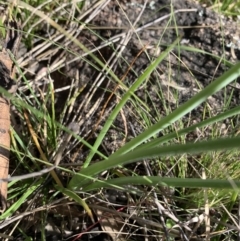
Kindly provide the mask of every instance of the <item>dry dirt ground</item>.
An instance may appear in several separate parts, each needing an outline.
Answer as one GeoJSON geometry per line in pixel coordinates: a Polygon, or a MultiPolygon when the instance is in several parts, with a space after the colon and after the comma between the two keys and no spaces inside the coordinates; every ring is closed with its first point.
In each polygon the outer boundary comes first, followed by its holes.
{"type": "MultiPolygon", "coordinates": [[[[229,68],[240,57],[238,33],[238,23],[220,15],[191,1],[179,0],[167,1],[149,1],[142,0],[128,1],[106,1],[86,1],[82,11],[73,13],[77,21],[72,22],[69,16],[70,7],[51,14],[53,19],[60,13],[66,17],[65,29],[73,35],[99,58],[110,67],[126,86],[130,87],[153,60],[170,44],[179,36],[181,36],[180,45],[163,61],[149,78],[134,94],[146,104],[135,106],[129,102],[117,117],[113,126],[101,145],[101,150],[107,155],[113,152],[127,141],[147,127],[141,124],[143,114],[153,123],[162,116],[166,115],[166,105],[170,112],[194,95],[229,68]],[[88,26],[83,28],[83,22],[88,26]],[[223,61],[224,58],[230,62],[223,61]],[[202,51],[192,50],[197,49],[202,51]]],[[[18,59],[19,66],[25,71],[27,78],[32,80],[32,86],[38,91],[37,86],[41,88],[48,80],[47,74],[50,72],[51,77],[54,81],[57,102],[56,106],[60,118],[62,108],[69,93],[74,94],[82,87],[81,93],[63,119],[63,125],[73,121],[77,122],[81,125],[79,134],[93,144],[106,119],[124,92],[108,74],[87,54],[74,45],[70,39],[56,32],[44,23],[42,23],[41,36],[45,36],[49,41],[44,42],[37,37],[34,47],[26,53],[22,52],[18,59]],[[115,93],[105,107],[105,105],[113,89],[115,93]],[[72,92],[62,88],[72,86],[72,92]]],[[[222,111],[230,94],[229,106],[233,107],[240,104],[238,80],[232,85],[227,87],[225,91],[220,92],[209,99],[207,105],[213,115],[222,111]]],[[[80,164],[89,151],[85,148],[74,147],[70,158],[80,164]]],[[[191,113],[191,122],[202,120],[206,103],[191,113]]],[[[47,232],[50,240],[61,240],[60,237],[69,235],[54,232],[47,232]]],[[[101,236],[96,233],[95,237],[86,234],[81,240],[101,240],[101,236]]],[[[19,83],[19,90],[29,94],[24,84],[19,83]]],[[[131,240],[144,240],[144,236],[139,236],[131,236],[131,240]]],[[[69,231],[70,235],[78,233],[80,229],[73,228],[69,231]]],[[[52,218],[49,222],[60,223],[52,213],[52,218]]],[[[149,240],[158,240],[155,236],[149,238],[149,240]]],[[[127,232],[132,232],[132,228],[127,227],[127,232]]],[[[142,232],[136,230],[136,234],[142,232]]]]}

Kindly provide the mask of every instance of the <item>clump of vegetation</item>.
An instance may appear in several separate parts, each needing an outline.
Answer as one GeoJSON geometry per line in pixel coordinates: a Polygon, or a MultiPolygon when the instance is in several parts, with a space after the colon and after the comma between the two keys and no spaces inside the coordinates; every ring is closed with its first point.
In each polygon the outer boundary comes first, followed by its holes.
{"type": "MultiPolygon", "coordinates": [[[[102,51],[96,47],[103,46],[111,37],[111,31],[92,24],[89,15],[93,19],[107,1],[84,1],[73,3],[66,1],[55,1],[23,2],[19,1],[18,12],[22,19],[24,40],[23,53],[16,62],[18,69],[19,87],[17,95],[7,95],[13,106],[13,120],[11,158],[11,176],[9,184],[8,209],[0,215],[2,222],[0,226],[6,236],[21,240],[45,240],[53,235],[74,240],[88,238],[94,233],[94,227],[100,240],[102,232],[111,236],[113,240],[197,240],[212,240],[235,239],[238,234],[237,218],[238,212],[239,165],[238,161],[240,140],[238,126],[239,106],[232,106],[235,101],[234,92],[226,89],[239,78],[240,64],[231,62],[226,56],[221,57],[211,54],[218,64],[223,63],[225,69],[204,86],[199,83],[193,70],[188,70],[199,89],[192,89],[192,93],[184,99],[180,91],[183,87],[171,82],[171,86],[164,82],[161,66],[164,62],[171,63],[171,53],[179,59],[174,68],[182,70],[181,56],[184,51],[206,53],[200,49],[186,46],[183,39],[176,34],[174,41],[162,47],[161,43],[151,52],[144,52],[152,48],[150,43],[145,43],[135,50],[133,61],[120,50],[124,43],[111,44],[102,51]],[[208,101],[219,92],[223,94],[221,110],[212,109],[208,101]],[[140,71],[133,66],[144,53],[150,64],[141,66],[140,71]],[[112,54],[119,62],[110,66],[108,57],[112,54]],[[73,72],[69,67],[74,59],[76,59],[73,72]],[[115,67],[119,63],[124,73],[121,77],[119,68],[115,67]],[[84,69],[85,64],[91,66],[91,71],[84,69]],[[46,230],[49,225],[57,231],[46,230]],[[201,109],[199,117],[193,114],[201,109]],[[87,29],[89,33],[77,34],[87,29]],[[135,76],[133,81],[128,75],[135,76]]],[[[236,1],[226,1],[221,3],[221,10],[228,15],[238,15],[234,12],[236,1]]],[[[178,32],[173,6],[169,4],[171,12],[169,19],[176,25],[174,32],[178,32]]],[[[170,81],[173,67],[170,63],[168,67],[170,81]]],[[[114,29],[116,37],[122,34],[119,29],[114,29]]],[[[135,5],[140,10],[145,6],[135,5]]]]}

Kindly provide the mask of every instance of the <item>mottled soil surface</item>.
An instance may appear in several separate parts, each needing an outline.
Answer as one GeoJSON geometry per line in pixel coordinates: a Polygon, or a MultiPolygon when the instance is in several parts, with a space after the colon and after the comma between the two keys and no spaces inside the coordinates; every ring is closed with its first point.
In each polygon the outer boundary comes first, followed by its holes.
{"type": "MultiPolygon", "coordinates": [[[[61,14],[66,17],[67,21],[65,29],[96,55],[102,62],[107,64],[126,87],[130,88],[134,82],[155,59],[163,51],[181,35],[181,40],[177,46],[135,93],[133,100],[138,97],[139,101],[129,101],[117,117],[109,132],[104,139],[100,149],[105,155],[111,154],[126,142],[167,114],[189,99],[236,63],[240,57],[238,33],[238,23],[199,5],[191,1],[180,0],[146,1],[142,0],[128,1],[104,1],[87,1],[81,12],[75,12],[75,21],[70,20],[69,13],[71,7],[61,10],[61,14]]],[[[37,93],[44,89],[43,83],[48,83],[48,73],[53,80],[56,91],[56,99],[57,117],[65,126],[73,121],[78,122],[80,126],[79,135],[89,142],[93,144],[104,123],[113,109],[126,91],[88,54],[86,54],[70,40],[51,29],[43,23],[41,35],[48,39],[44,42],[36,38],[35,46],[26,53],[22,52],[19,58],[19,64],[26,74],[37,93]],[[69,95],[72,97],[77,92],[78,96],[62,117],[63,107],[69,95]],[[114,95],[110,96],[113,91],[114,95]]],[[[183,119],[183,125],[187,126],[223,111],[225,107],[233,107],[240,104],[239,93],[240,89],[239,80],[208,99],[208,101],[193,111],[183,119]]],[[[66,214],[61,214],[62,220],[56,216],[51,208],[49,224],[52,228],[58,226],[57,231],[46,231],[49,240],[60,240],[80,232],[91,225],[90,219],[84,227],[81,223],[82,216],[73,217],[71,226],[66,214]],[[64,220],[64,232],[59,228],[64,220]]],[[[88,153],[88,148],[72,143],[69,148],[70,153],[63,162],[72,162],[81,164],[88,153]]],[[[145,226],[140,222],[135,223],[135,219],[130,218],[125,225],[129,240],[144,240],[144,231],[134,229],[131,225],[135,224],[145,226]]],[[[105,194],[104,198],[113,203],[121,205],[126,204],[126,196],[117,193],[105,194]]],[[[104,240],[102,234],[84,235],[78,240],[104,240]]],[[[221,124],[222,134],[226,134],[226,130],[230,121],[237,123],[237,118],[233,120],[228,120],[221,124]]],[[[19,89],[21,93],[29,94],[25,84],[19,84],[19,89]]],[[[158,240],[153,234],[157,235],[155,231],[148,231],[149,236],[148,240],[158,240]]],[[[38,241],[37,231],[29,223],[29,228],[38,241]]],[[[197,133],[193,133],[187,137],[191,140],[197,137],[197,133]]],[[[151,203],[146,213],[151,216],[150,206],[155,208],[155,204],[151,203]]],[[[208,130],[201,138],[209,137],[208,130]]],[[[106,240],[120,240],[109,236],[106,240]]],[[[141,165],[135,172],[142,173],[141,165]]],[[[82,213],[78,206],[74,212],[82,213]]],[[[59,13],[57,12],[50,17],[54,19],[59,13]]],[[[98,161],[100,157],[96,156],[93,161],[98,161]]],[[[96,232],[103,227],[95,227],[96,232]]],[[[154,221],[160,222],[157,216],[154,221]]],[[[183,238],[183,232],[180,228],[180,232],[183,238]]],[[[56,209],[57,214],[62,211],[56,209]]],[[[166,174],[164,172],[155,174],[166,174]]],[[[157,229],[156,225],[153,230],[157,229]]]]}

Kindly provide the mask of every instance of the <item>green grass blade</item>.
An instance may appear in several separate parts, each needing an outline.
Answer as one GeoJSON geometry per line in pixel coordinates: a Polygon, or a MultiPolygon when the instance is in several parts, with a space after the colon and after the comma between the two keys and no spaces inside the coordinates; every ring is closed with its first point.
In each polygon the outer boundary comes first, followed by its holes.
{"type": "Polygon", "coordinates": [[[129,99],[134,92],[150,75],[161,62],[169,53],[176,45],[179,41],[178,37],[174,42],[173,44],[172,44],[163,52],[161,54],[144,72],[138,79],[131,87],[122,98],[118,105],[115,108],[109,116],[96,141],[94,145],[92,150],[88,156],[83,166],[83,168],[89,167],[88,166],[92,158],[96,152],[103,139],[111,126],[116,117],[122,108],[129,99]]]}
{"type": "Polygon", "coordinates": [[[152,187],[161,186],[181,187],[188,188],[208,188],[227,189],[231,189],[236,191],[236,187],[240,189],[240,181],[236,180],[207,179],[189,178],[166,178],[168,177],[163,178],[158,176],[139,176],[137,177],[122,177],[106,181],[98,181],[91,184],[82,190],[85,191],[90,191],[95,190],[101,188],[111,188],[123,190],[123,191],[127,189],[124,186],[134,185],[132,186],[139,185],[144,185],[152,187]]]}
{"type": "Polygon", "coordinates": [[[190,99],[190,100],[183,104],[174,111],[154,125],[150,127],[142,133],[118,150],[113,154],[116,157],[122,155],[130,151],[156,134],[160,131],[169,126],[184,116],[205,101],[210,96],[214,94],[236,79],[240,74],[240,63],[238,63],[225,73],[214,81],[201,91],[190,99]]]}
{"type": "Polygon", "coordinates": [[[35,183],[30,187],[27,190],[18,200],[0,216],[0,220],[3,220],[12,215],[25,201],[41,184],[43,180],[44,179],[40,179],[39,181],[35,183]]]}
{"type": "Polygon", "coordinates": [[[232,67],[234,64],[221,56],[218,56],[209,52],[205,51],[201,49],[190,46],[181,45],[178,47],[182,50],[185,50],[189,52],[198,53],[200,53],[204,55],[207,55],[214,58],[219,61],[224,62],[225,65],[229,67],[232,67]]]}
{"type": "Polygon", "coordinates": [[[129,164],[141,160],[151,158],[167,156],[173,156],[187,154],[194,154],[204,152],[204,153],[214,151],[221,151],[233,149],[239,149],[240,137],[235,137],[231,138],[225,138],[194,143],[183,144],[164,146],[156,147],[145,149],[146,148],[135,150],[124,155],[121,155],[117,157],[115,155],[111,155],[108,159],[94,164],[85,169],[82,169],[79,173],[80,175],[75,175],[70,182],[68,187],[71,189],[80,189],[84,185],[90,181],[81,175],[92,177],[94,177],[98,174],[106,170],[108,170],[117,166],[129,164]]]}
{"type": "Polygon", "coordinates": [[[88,214],[91,219],[93,220],[93,215],[91,210],[88,206],[87,203],[74,192],[71,191],[71,190],[57,186],[58,185],[55,185],[56,189],[60,191],[64,194],[70,198],[74,200],[81,205],[88,214]]]}
{"type": "Polygon", "coordinates": [[[179,137],[195,130],[198,128],[202,128],[226,119],[240,114],[240,107],[238,106],[218,115],[205,120],[201,122],[196,124],[180,130],[177,132],[171,133],[163,136],[159,138],[153,140],[147,143],[142,146],[137,147],[136,150],[139,148],[143,149],[144,148],[145,149],[160,145],[161,144],[175,138],[179,137]]]}

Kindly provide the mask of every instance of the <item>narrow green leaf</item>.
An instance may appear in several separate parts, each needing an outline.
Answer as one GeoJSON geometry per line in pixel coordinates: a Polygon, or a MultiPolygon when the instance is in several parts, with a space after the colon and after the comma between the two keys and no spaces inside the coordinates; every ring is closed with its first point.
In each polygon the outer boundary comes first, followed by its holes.
{"type": "Polygon", "coordinates": [[[159,138],[153,140],[147,143],[136,148],[136,151],[138,148],[145,149],[150,148],[155,146],[159,146],[159,145],[164,143],[170,140],[181,136],[189,133],[197,129],[198,128],[202,128],[206,126],[208,126],[214,123],[216,123],[223,120],[240,114],[240,106],[238,106],[218,115],[205,120],[201,122],[183,129],[179,130],[178,132],[174,132],[163,136],[159,138]]]}
{"type": "Polygon", "coordinates": [[[56,185],[55,184],[56,189],[57,189],[70,198],[74,200],[82,206],[88,214],[91,219],[93,220],[93,215],[91,210],[88,206],[87,203],[74,192],[68,189],[60,187],[56,185]]]}
{"type": "MultiPolygon", "coordinates": [[[[224,74],[218,78],[204,89],[174,111],[154,125],[150,127],[145,131],[135,138],[126,144],[121,148],[109,157],[111,158],[99,163],[104,163],[101,169],[97,169],[102,165],[98,163],[97,164],[101,165],[96,167],[95,164],[88,169],[84,168],[78,173],[81,175],[74,175],[72,179],[69,184],[69,187],[74,188],[79,187],[84,184],[86,180],[84,176],[94,177],[100,172],[107,167],[109,170],[110,166],[123,165],[127,163],[134,161],[130,159],[125,159],[126,161],[118,157],[124,154],[124,158],[126,158],[125,154],[131,150],[134,156],[137,150],[133,150],[135,148],[162,130],[181,118],[195,108],[205,101],[207,98],[223,88],[228,84],[235,80],[240,74],[240,63],[238,63],[229,70],[224,74]],[[85,174],[82,177],[81,174],[85,174]],[[107,165],[104,164],[111,164],[107,165]]],[[[99,141],[103,139],[104,133],[100,133],[101,137],[99,141]]],[[[98,146],[100,142],[95,145],[95,152],[98,146]]],[[[90,157],[95,153],[93,151],[90,157]]],[[[106,127],[110,123],[106,123],[106,127]]],[[[170,152],[168,155],[172,155],[170,152]]],[[[142,147],[144,148],[144,144],[142,147]]],[[[144,151],[148,151],[147,149],[144,151]]]]}
{"type": "Polygon", "coordinates": [[[40,179],[39,181],[35,183],[29,188],[27,190],[13,205],[9,208],[0,216],[0,220],[3,220],[12,215],[25,201],[28,197],[29,196],[40,186],[43,180],[44,179],[40,179]]]}
{"type": "Polygon", "coordinates": [[[178,37],[174,42],[174,43],[169,46],[165,51],[161,53],[161,55],[152,63],[149,66],[139,78],[129,89],[121,99],[121,100],[109,116],[96,141],[94,145],[83,166],[83,168],[86,168],[89,164],[92,158],[98,149],[98,148],[102,142],[103,139],[107,133],[113,122],[118,114],[122,108],[130,98],[131,96],[141,84],[145,81],[161,62],[169,53],[175,46],[179,41],[178,37]]]}
{"type": "Polygon", "coordinates": [[[130,151],[156,134],[160,131],[169,126],[184,116],[202,103],[207,100],[208,97],[214,94],[220,90],[240,76],[240,63],[238,63],[230,69],[225,73],[214,81],[201,91],[190,99],[190,100],[183,104],[174,111],[154,125],[150,127],[145,131],[129,142],[121,148],[112,155],[116,156],[122,155],[130,151]]]}
{"type": "Polygon", "coordinates": [[[124,185],[144,185],[153,187],[160,186],[180,187],[191,188],[208,188],[227,189],[231,189],[236,191],[236,187],[240,189],[240,181],[236,180],[205,179],[191,178],[162,178],[158,176],[143,176],[139,177],[122,177],[110,180],[105,181],[99,181],[91,184],[83,189],[83,191],[90,191],[95,190],[100,188],[112,188],[116,189],[125,190],[124,185]]]}
{"type": "Polygon", "coordinates": [[[223,151],[233,149],[240,149],[239,142],[240,144],[240,137],[234,137],[230,138],[225,138],[194,143],[183,144],[164,146],[155,147],[146,149],[145,148],[141,149],[141,148],[120,156],[116,157],[112,154],[108,159],[94,164],[85,169],[82,169],[79,173],[80,175],[75,175],[72,179],[69,184],[69,189],[79,189],[88,183],[89,181],[81,175],[92,177],[96,177],[97,174],[115,167],[120,165],[124,165],[149,158],[153,158],[167,156],[173,156],[185,154],[195,154],[205,152],[203,153],[214,151],[223,151]]]}

